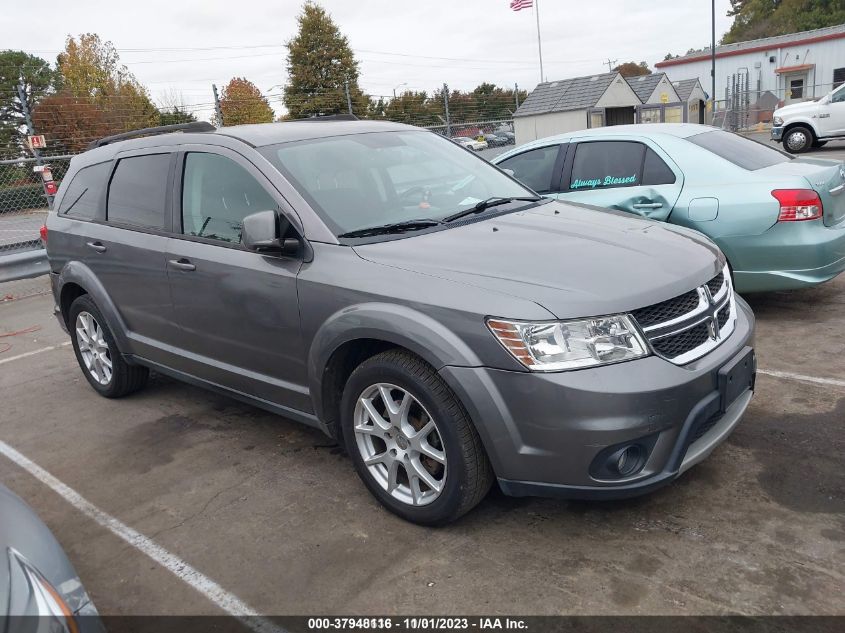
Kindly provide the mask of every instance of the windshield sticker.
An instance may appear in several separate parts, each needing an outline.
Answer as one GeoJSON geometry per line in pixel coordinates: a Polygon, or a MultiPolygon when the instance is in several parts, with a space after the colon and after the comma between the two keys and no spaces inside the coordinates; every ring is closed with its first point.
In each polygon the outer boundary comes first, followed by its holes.
{"type": "Polygon", "coordinates": [[[638,176],[634,175],[621,177],[606,176],[602,179],[591,179],[587,180],[579,179],[574,180],[570,186],[571,189],[591,188],[613,186],[617,186],[631,184],[635,184],[638,176]]]}

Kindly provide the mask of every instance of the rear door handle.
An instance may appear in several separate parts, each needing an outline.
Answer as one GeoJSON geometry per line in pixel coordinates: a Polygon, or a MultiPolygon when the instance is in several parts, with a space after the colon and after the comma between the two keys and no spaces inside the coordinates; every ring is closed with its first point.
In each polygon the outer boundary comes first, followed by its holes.
{"type": "Polygon", "coordinates": [[[196,266],[189,261],[185,258],[182,258],[174,260],[169,260],[169,264],[175,268],[185,271],[192,271],[196,270],[196,266]]]}
{"type": "Polygon", "coordinates": [[[650,203],[638,203],[632,205],[634,209],[657,209],[663,207],[663,204],[659,202],[654,202],[650,203]]]}
{"type": "Polygon", "coordinates": [[[98,241],[93,242],[87,242],[86,245],[93,250],[97,252],[102,253],[106,251],[107,247],[98,241]]]}

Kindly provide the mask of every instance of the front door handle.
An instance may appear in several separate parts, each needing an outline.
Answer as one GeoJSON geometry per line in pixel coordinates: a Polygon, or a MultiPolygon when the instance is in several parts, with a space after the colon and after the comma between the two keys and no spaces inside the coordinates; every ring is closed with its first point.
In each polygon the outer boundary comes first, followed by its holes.
{"type": "Polygon", "coordinates": [[[173,260],[169,260],[169,264],[175,268],[185,271],[192,271],[196,270],[196,266],[189,261],[188,259],[184,258],[173,260]]]}
{"type": "Polygon", "coordinates": [[[93,242],[87,242],[86,245],[93,250],[97,252],[102,253],[106,251],[107,247],[98,241],[93,242]]]}
{"type": "Polygon", "coordinates": [[[657,209],[663,207],[663,204],[660,202],[653,202],[649,203],[638,203],[632,205],[634,209],[657,209]]]}

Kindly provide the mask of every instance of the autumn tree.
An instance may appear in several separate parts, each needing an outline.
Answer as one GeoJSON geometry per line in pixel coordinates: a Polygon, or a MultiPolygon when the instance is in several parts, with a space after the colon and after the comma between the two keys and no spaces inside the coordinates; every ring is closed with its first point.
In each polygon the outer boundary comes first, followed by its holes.
{"type": "Polygon", "coordinates": [[[617,65],[613,70],[620,73],[624,77],[633,77],[653,74],[645,61],[638,63],[631,61],[632,62],[627,62],[617,65]]]}
{"type": "Polygon", "coordinates": [[[0,52],[0,153],[7,155],[18,155],[24,147],[26,132],[23,126],[23,105],[18,94],[18,86],[23,89],[24,98],[30,111],[34,108],[37,102],[46,95],[51,88],[55,73],[44,59],[21,51],[7,50],[0,52]]]}
{"type": "Polygon", "coordinates": [[[387,102],[384,108],[384,117],[391,121],[419,125],[433,124],[440,121],[431,113],[429,97],[425,91],[405,91],[387,102]]]}
{"type": "Polygon", "coordinates": [[[220,106],[223,122],[216,121],[217,125],[231,125],[272,122],[274,118],[274,113],[267,100],[261,93],[256,85],[244,78],[233,78],[222,90],[220,96],[220,106]]]}
{"type": "Polygon", "coordinates": [[[284,103],[290,118],[299,118],[317,115],[344,113],[348,111],[345,87],[347,82],[354,113],[363,114],[368,110],[368,99],[358,86],[359,68],[347,39],[341,32],[330,16],[321,6],[310,0],[304,4],[302,12],[297,18],[299,27],[296,36],[286,43],[287,51],[288,80],[285,87],[284,103]]]}
{"type": "Polygon", "coordinates": [[[65,50],[58,55],[55,82],[56,92],[48,99],[44,99],[32,113],[37,122],[36,129],[49,137],[48,142],[68,151],[104,134],[112,134],[157,125],[159,120],[159,112],[152,102],[146,89],[119,60],[119,56],[112,42],[103,42],[98,35],[89,33],[67,38],[65,50]]]}
{"type": "Polygon", "coordinates": [[[837,25],[845,22],[845,3],[841,0],[731,0],[731,8],[727,15],[734,18],[733,24],[722,40],[724,44],[787,34],[837,25]]]}

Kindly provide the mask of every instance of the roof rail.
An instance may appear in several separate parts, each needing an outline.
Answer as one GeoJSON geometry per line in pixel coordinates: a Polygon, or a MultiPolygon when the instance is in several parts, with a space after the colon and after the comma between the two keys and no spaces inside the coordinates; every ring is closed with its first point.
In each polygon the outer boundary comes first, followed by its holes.
{"type": "Polygon", "coordinates": [[[119,141],[144,136],[150,136],[175,132],[208,132],[215,131],[216,127],[210,123],[203,121],[185,123],[146,128],[108,136],[90,143],[87,150],[89,150],[119,141]]]}
{"type": "Polygon", "coordinates": [[[298,119],[294,119],[290,122],[306,121],[310,122],[319,121],[359,121],[360,119],[356,116],[352,114],[338,113],[340,114],[322,115],[316,115],[305,118],[298,119]]]}

